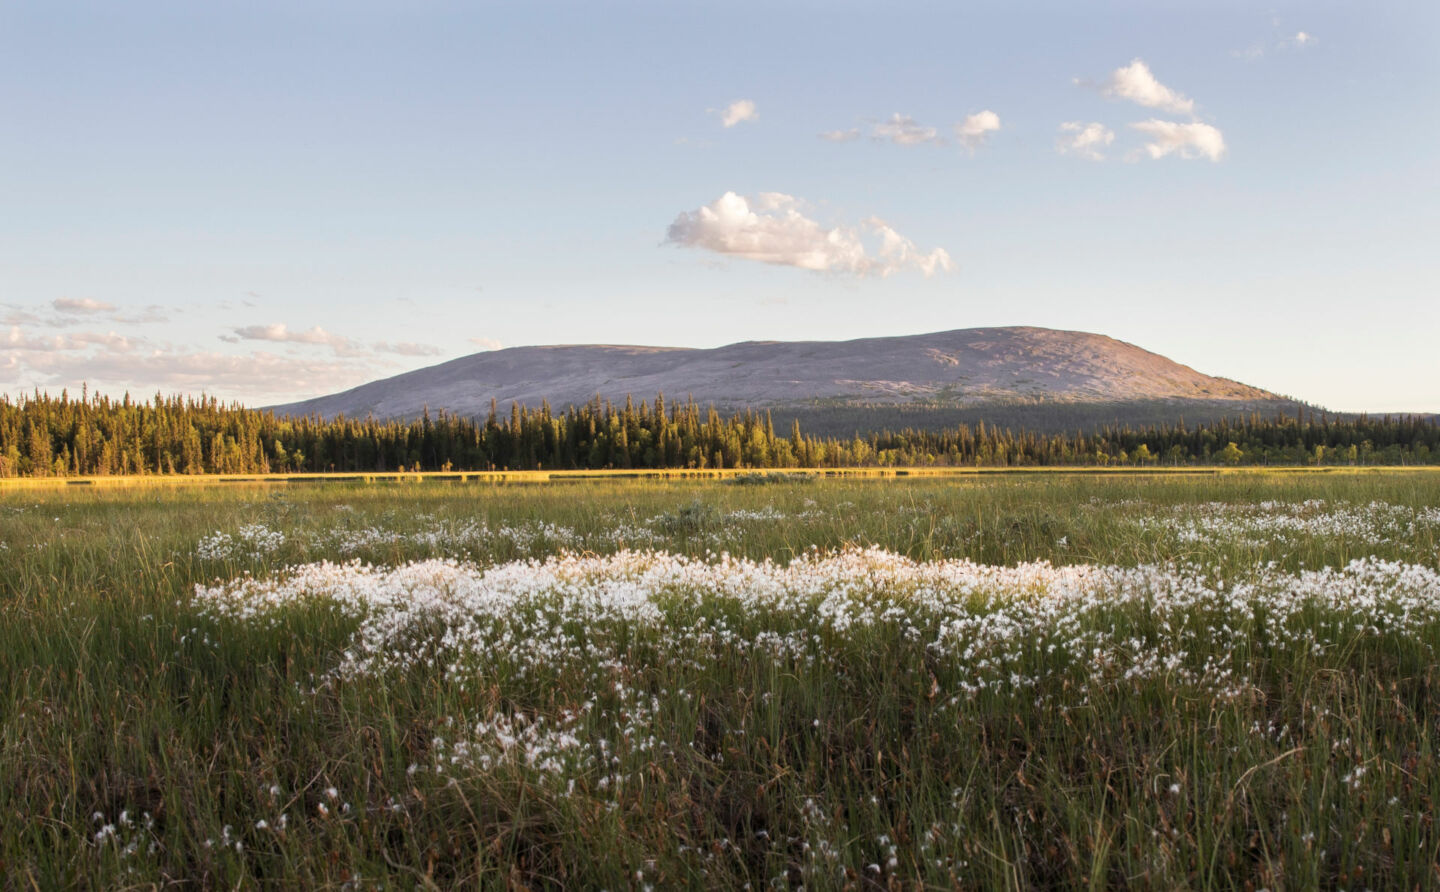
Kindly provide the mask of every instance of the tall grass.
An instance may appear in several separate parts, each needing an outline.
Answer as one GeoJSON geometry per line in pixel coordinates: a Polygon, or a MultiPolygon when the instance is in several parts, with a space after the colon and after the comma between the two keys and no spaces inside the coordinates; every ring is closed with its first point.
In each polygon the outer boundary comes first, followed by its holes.
{"type": "MultiPolygon", "coordinates": [[[[1104,643],[1109,667],[1026,640],[985,664],[932,646],[947,615],[924,606],[924,592],[875,580],[861,594],[898,611],[888,620],[838,633],[811,609],[762,608],[679,584],[656,593],[654,620],[569,613],[572,594],[543,592],[488,624],[494,648],[467,648],[459,616],[436,611],[403,626],[406,659],[346,672],[379,608],[347,609],[331,598],[292,599],[251,616],[219,609],[195,584],[230,592],[243,577],[284,580],[298,564],[359,559],[385,568],[452,556],[483,569],[567,551],[603,556],[638,547],[718,563],[721,555],[779,562],[873,545],[920,562],[965,559],[988,565],[1153,565],[1229,587],[1370,558],[1440,569],[1440,480],[1424,473],[1374,475],[783,481],[769,485],[607,480],[544,485],[264,486],[0,491],[0,874],[10,888],[158,886],[182,881],[199,887],[846,887],[1424,888],[1439,882],[1440,834],[1434,824],[1439,624],[1421,609],[1404,626],[1383,626],[1387,601],[1365,614],[1318,602],[1276,625],[1259,597],[1238,614],[1205,602],[1171,615],[1143,599],[1100,603],[1064,634],[1104,643]],[[1243,685],[1196,683],[1180,671],[1125,672],[1184,645],[1183,667],[1223,664],[1243,685]],[[526,739],[558,768],[499,758],[494,740],[526,739]],[[1280,531],[1248,518],[1300,517],[1280,531]],[[971,690],[977,678],[1022,679],[971,690]]],[[[1008,602],[980,591],[961,607],[973,618],[1005,613],[1008,602]]]]}

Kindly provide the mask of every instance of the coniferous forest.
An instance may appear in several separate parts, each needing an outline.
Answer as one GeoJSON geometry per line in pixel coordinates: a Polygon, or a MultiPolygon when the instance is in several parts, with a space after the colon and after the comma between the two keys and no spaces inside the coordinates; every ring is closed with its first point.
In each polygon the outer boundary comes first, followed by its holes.
{"type": "Polygon", "coordinates": [[[292,418],[203,398],[157,397],[147,402],[124,399],[38,395],[0,402],[0,477],[169,474],[691,468],[806,468],[876,466],[1339,465],[1440,464],[1440,425],[1435,418],[1400,416],[1339,418],[1322,415],[1260,417],[1193,425],[1103,428],[1066,434],[1040,434],[976,424],[935,431],[909,429],[858,434],[850,438],[810,436],[796,423],[777,431],[768,413],[748,411],[726,417],[692,402],[669,405],[663,397],[617,406],[601,401],[555,413],[550,408],[494,407],[484,420],[439,413],[410,421],[292,418]]]}

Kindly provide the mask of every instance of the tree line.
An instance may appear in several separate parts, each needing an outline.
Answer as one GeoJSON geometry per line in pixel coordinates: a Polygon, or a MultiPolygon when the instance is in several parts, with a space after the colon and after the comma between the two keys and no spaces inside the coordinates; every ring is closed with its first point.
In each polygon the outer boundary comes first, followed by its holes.
{"type": "Polygon", "coordinates": [[[935,431],[910,429],[837,437],[808,436],[797,421],[778,433],[769,412],[745,411],[724,417],[691,401],[669,405],[663,397],[620,405],[598,400],[562,411],[513,405],[506,412],[493,405],[484,420],[441,412],[409,421],[281,416],[209,398],[155,397],[148,402],[86,395],[53,397],[37,393],[16,399],[0,398],[0,477],[105,475],[574,469],[850,467],[857,466],[996,466],[1440,464],[1440,420],[1417,416],[1337,417],[1309,413],[1202,423],[1108,428],[1064,434],[1042,434],[978,423],[935,431]]]}

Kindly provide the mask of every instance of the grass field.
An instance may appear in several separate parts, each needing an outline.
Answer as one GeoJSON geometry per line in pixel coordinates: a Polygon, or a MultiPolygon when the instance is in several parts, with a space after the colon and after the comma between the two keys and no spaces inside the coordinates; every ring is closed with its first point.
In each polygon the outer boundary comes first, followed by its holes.
{"type": "Polygon", "coordinates": [[[876,479],[768,477],[456,482],[5,487],[0,495],[0,871],[4,888],[116,887],[579,888],[1428,888],[1440,883],[1436,745],[1440,730],[1440,473],[1142,475],[965,475],[876,479]]]}

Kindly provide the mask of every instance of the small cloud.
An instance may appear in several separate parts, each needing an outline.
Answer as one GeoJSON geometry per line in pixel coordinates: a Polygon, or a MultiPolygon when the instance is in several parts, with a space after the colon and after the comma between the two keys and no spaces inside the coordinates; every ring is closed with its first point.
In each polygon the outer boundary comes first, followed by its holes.
{"type": "Polygon", "coordinates": [[[0,349],[53,353],[85,350],[91,347],[99,347],[108,352],[128,353],[138,346],[138,342],[114,332],[78,332],[44,337],[26,336],[18,326],[12,326],[7,334],[0,336],[0,349]]]}
{"type": "Polygon", "coordinates": [[[334,337],[317,326],[305,332],[291,332],[284,323],[265,325],[252,325],[235,329],[235,334],[242,339],[281,342],[292,342],[316,344],[327,344],[334,337]]]}
{"type": "Polygon", "coordinates": [[[105,317],[111,322],[123,325],[136,325],[170,321],[170,314],[181,312],[178,308],[168,308],[155,304],[136,309],[120,308],[112,304],[88,298],[61,298],[51,302],[48,306],[30,307],[15,305],[3,305],[4,313],[0,317],[0,325],[14,325],[41,326],[51,328],[69,328],[105,317]]]}
{"type": "Polygon", "coordinates": [[[89,298],[60,298],[53,301],[52,305],[55,310],[62,313],[86,315],[110,312],[117,309],[114,305],[89,298]]]}
{"type": "Polygon", "coordinates": [[[1115,132],[1099,122],[1084,123],[1076,121],[1062,123],[1059,128],[1061,135],[1057,141],[1057,151],[1061,154],[1073,154],[1085,159],[1095,161],[1105,160],[1104,149],[1112,144],[1115,138],[1115,132]]]}
{"type": "Polygon", "coordinates": [[[1221,131],[1210,125],[1198,122],[1184,123],[1151,119],[1147,121],[1134,123],[1130,127],[1148,136],[1150,140],[1142,150],[1154,160],[1175,154],[1184,159],[1207,158],[1215,163],[1223,158],[1227,150],[1221,131]]]}
{"type": "Polygon", "coordinates": [[[304,331],[292,331],[284,324],[278,324],[244,326],[233,330],[234,335],[241,339],[323,346],[327,346],[333,349],[337,355],[355,355],[360,352],[358,346],[348,338],[330,333],[318,326],[304,331]]]}
{"type": "Polygon", "coordinates": [[[503,349],[503,345],[500,341],[493,338],[485,337],[470,337],[469,342],[479,347],[485,351],[489,351],[503,349]]]}
{"type": "Polygon", "coordinates": [[[1315,37],[1307,32],[1303,31],[1298,31],[1293,36],[1281,41],[1280,45],[1282,48],[1301,49],[1315,45],[1317,41],[1315,37]]]}
{"type": "Polygon", "coordinates": [[[949,271],[954,267],[947,251],[939,248],[927,253],[919,251],[914,242],[898,233],[877,216],[865,220],[865,225],[881,240],[877,261],[872,268],[882,277],[905,268],[916,268],[928,278],[938,271],[949,271]]]}
{"type": "Polygon", "coordinates": [[[953,268],[948,252],[938,248],[925,253],[878,218],[870,217],[858,227],[826,227],[801,213],[802,201],[785,193],[761,193],[753,199],[729,191],[710,204],[679,215],[667,230],[666,243],[699,248],[722,255],[821,272],[845,273],[859,277],[870,275],[886,276],[910,267],[928,275],[953,268]]]}
{"type": "Polygon", "coordinates": [[[72,349],[82,349],[89,346],[98,346],[109,352],[126,353],[135,349],[137,345],[136,341],[112,331],[103,333],[95,332],[78,332],[66,336],[73,345],[72,349]]]}
{"type": "Polygon", "coordinates": [[[1253,61],[1264,56],[1265,52],[1265,47],[1263,43],[1257,42],[1252,44],[1244,49],[1230,51],[1230,55],[1235,58],[1239,58],[1248,61],[1253,61]]]}
{"type": "Polygon", "coordinates": [[[728,129],[742,122],[752,122],[758,120],[759,117],[755,101],[747,99],[741,99],[733,102],[721,110],[712,110],[720,115],[722,126],[728,129]]]}
{"type": "Polygon", "coordinates": [[[8,307],[8,311],[0,320],[0,325],[23,325],[42,324],[43,318],[27,309],[13,305],[8,307]]]}
{"type": "Polygon", "coordinates": [[[988,134],[1000,129],[1000,120],[997,114],[989,110],[984,110],[977,113],[969,115],[961,122],[954,126],[957,141],[973,154],[976,148],[983,144],[988,134]]]}
{"type": "Polygon", "coordinates": [[[1136,58],[1127,66],[1117,69],[1099,86],[1101,94],[1108,98],[1127,100],[1149,108],[1155,108],[1175,113],[1194,114],[1194,101],[1160,83],[1143,60],[1136,58]]]}
{"type": "Polygon", "coordinates": [[[8,333],[0,338],[0,348],[11,350],[36,351],[50,351],[63,349],[64,340],[62,336],[46,337],[35,337],[25,335],[18,326],[12,325],[8,333]]]}
{"type": "Polygon", "coordinates": [[[911,117],[896,113],[886,120],[874,123],[871,134],[876,140],[888,141],[898,145],[916,145],[929,142],[943,143],[936,128],[919,124],[911,117]]]}
{"type": "Polygon", "coordinates": [[[381,342],[372,343],[372,348],[377,352],[416,357],[425,356],[436,356],[442,353],[440,348],[430,345],[411,342],[399,342],[395,343],[381,342]]]}
{"type": "MultiPolygon", "coordinates": [[[[925,144],[945,145],[946,141],[938,128],[920,123],[915,118],[896,112],[886,119],[869,122],[869,134],[873,140],[904,146],[911,146],[925,144]]],[[[1000,129],[1000,120],[997,114],[988,109],[968,116],[952,127],[956,138],[960,145],[973,152],[984,143],[989,133],[1000,129]]],[[[863,135],[860,127],[821,132],[818,137],[827,141],[842,143],[857,140],[863,135]]]]}

